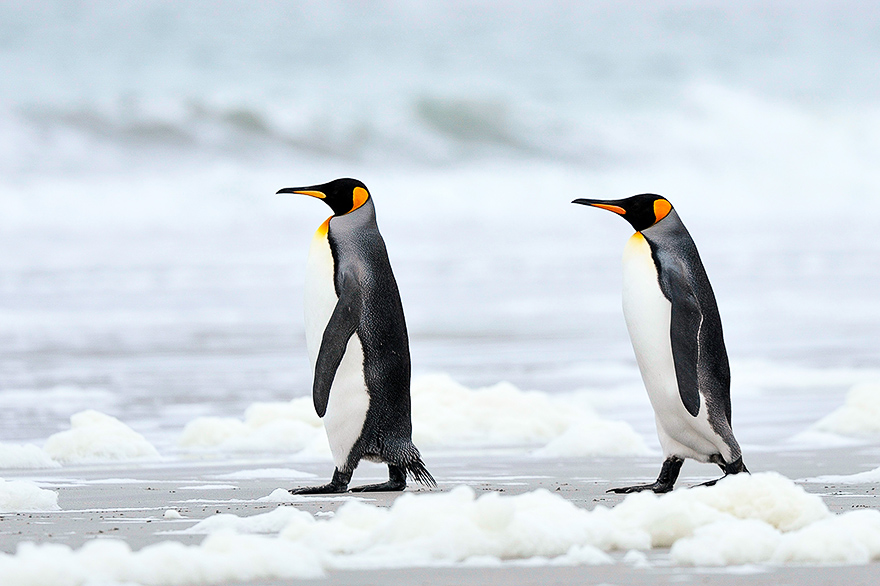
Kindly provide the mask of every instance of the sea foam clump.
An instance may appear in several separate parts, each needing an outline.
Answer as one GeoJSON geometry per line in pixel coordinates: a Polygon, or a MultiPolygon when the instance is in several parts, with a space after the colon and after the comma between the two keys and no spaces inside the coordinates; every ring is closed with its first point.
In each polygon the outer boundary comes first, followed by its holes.
{"type": "Polygon", "coordinates": [[[321,420],[316,414],[311,397],[301,397],[286,403],[255,403],[246,409],[243,420],[234,418],[202,417],[194,420],[187,424],[179,440],[181,446],[187,448],[209,448],[237,452],[282,451],[329,459],[330,453],[321,420]]]}
{"type": "Polygon", "coordinates": [[[129,582],[156,586],[201,585],[269,579],[316,578],[323,575],[323,569],[314,552],[290,541],[256,535],[240,535],[228,529],[208,535],[200,545],[187,545],[174,541],[163,541],[134,552],[124,541],[112,539],[96,539],[89,541],[78,550],[59,544],[20,543],[15,555],[0,554],[0,571],[4,586],[79,586],[84,584],[129,582]]]}
{"type": "Polygon", "coordinates": [[[548,394],[539,392],[525,392],[506,382],[483,388],[472,389],[458,383],[446,374],[435,374],[418,377],[412,384],[412,406],[414,425],[414,440],[417,445],[424,446],[484,444],[493,445],[543,443],[562,434],[573,421],[571,414],[553,404],[548,394]]]}
{"type": "Polygon", "coordinates": [[[53,461],[50,457],[44,450],[37,446],[30,444],[23,445],[0,443],[0,469],[24,468],[55,468],[60,466],[59,462],[53,461]]]}
{"type": "Polygon", "coordinates": [[[59,510],[58,495],[53,491],[39,488],[36,484],[28,481],[18,480],[7,481],[0,478],[0,513],[40,511],[50,511],[59,510]]]}
{"type": "Polygon", "coordinates": [[[574,394],[551,395],[536,391],[523,391],[506,382],[483,388],[471,389],[455,382],[448,374],[423,375],[412,382],[412,400],[414,441],[418,446],[432,447],[466,445],[507,445],[546,444],[534,454],[547,457],[578,457],[600,455],[632,455],[649,453],[642,439],[627,423],[603,420],[583,398],[574,394]]]}
{"type": "Polygon", "coordinates": [[[231,530],[237,533],[277,533],[288,525],[293,517],[305,515],[310,518],[309,514],[289,506],[280,506],[271,512],[244,517],[226,513],[214,515],[200,521],[190,528],[181,531],[181,533],[210,534],[225,529],[231,530]]]}
{"type": "Polygon", "coordinates": [[[420,566],[456,562],[481,563],[537,557],[556,557],[570,554],[595,563],[608,563],[612,560],[593,544],[629,548],[646,545],[642,537],[617,532],[570,502],[543,489],[512,497],[491,493],[478,497],[470,487],[460,486],[447,493],[418,495],[405,493],[388,509],[356,501],[346,502],[329,521],[296,516],[281,533],[279,537],[324,550],[331,568],[366,568],[420,566]]]}
{"type": "MultiPolygon", "coordinates": [[[[412,383],[413,440],[421,449],[479,445],[486,446],[543,446],[534,455],[549,457],[579,457],[599,455],[637,455],[649,453],[641,437],[627,423],[603,420],[580,394],[565,394],[557,396],[535,391],[523,391],[506,382],[484,388],[472,389],[457,383],[448,375],[426,375],[415,378],[412,383]]],[[[202,417],[187,423],[179,441],[180,446],[187,448],[239,451],[274,451],[297,452],[299,456],[329,459],[330,453],[321,420],[316,416],[311,397],[300,397],[288,403],[255,403],[246,410],[243,421],[236,418],[202,417]]]]}
{"type": "Polygon", "coordinates": [[[464,485],[445,493],[403,494],[388,508],[350,499],[327,519],[286,505],[272,512],[242,518],[228,513],[207,518],[185,532],[208,532],[206,539],[196,547],[166,540],[133,553],[125,542],[95,539],[76,551],[62,545],[21,544],[15,555],[0,554],[0,570],[5,586],[32,584],[69,586],[102,581],[129,581],[155,585],[206,584],[263,579],[310,578],[332,569],[365,569],[446,565],[497,566],[509,560],[532,565],[593,564],[614,563],[608,551],[630,551],[625,559],[645,560],[639,551],[669,547],[671,561],[684,565],[710,565],[810,563],[866,563],[880,558],[880,510],[862,510],[833,516],[821,500],[777,473],[740,474],[720,480],[716,486],[682,489],[663,495],[634,493],[612,508],[599,506],[590,512],[544,489],[513,496],[490,493],[480,495],[464,485]]]}
{"type": "Polygon", "coordinates": [[[53,460],[64,463],[72,463],[137,459],[159,459],[159,453],[144,437],[114,417],[92,410],[87,410],[71,415],[71,429],[51,435],[45,443],[44,450],[53,460]]]}
{"type": "MultiPolygon", "coordinates": [[[[447,493],[401,495],[389,510],[358,501],[345,502],[329,520],[294,514],[279,536],[321,551],[328,568],[360,568],[418,566],[445,563],[484,563],[539,558],[551,563],[610,563],[606,552],[668,548],[674,562],[691,565],[726,565],[752,563],[810,563],[865,562],[880,557],[880,512],[869,511],[833,516],[818,495],[809,494],[792,481],[776,473],[731,475],[712,487],[700,487],[659,495],[644,493],[630,495],[614,508],[599,506],[589,511],[543,489],[511,497],[492,492],[478,497],[472,488],[461,486],[447,493]]],[[[227,516],[216,517],[223,527],[235,527],[227,516]]],[[[270,519],[260,519],[246,525],[262,526],[270,519]]]]}
{"type": "Polygon", "coordinates": [[[871,483],[875,484],[880,483],[880,467],[870,470],[848,475],[826,475],[804,479],[805,482],[809,482],[835,484],[854,484],[871,483]]]}
{"type": "Polygon", "coordinates": [[[846,397],[844,405],[840,407],[814,424],[812,429],[844,435],[860,437],[880,435],[880,384],[874,383],[862,383],[851,388],[846,397]]]}

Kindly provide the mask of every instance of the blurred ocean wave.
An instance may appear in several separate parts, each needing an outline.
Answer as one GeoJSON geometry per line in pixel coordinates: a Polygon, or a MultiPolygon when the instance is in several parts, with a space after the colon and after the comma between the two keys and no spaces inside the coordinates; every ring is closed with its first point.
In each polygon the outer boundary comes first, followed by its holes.
{"type": "Polygon", "coordinates": [[[201,1],[179,3],[157,0],[135,3],[41,1],[0,5],[0,130],[0,165],[6,173],[39,174],[47,170],[128,168],[147,153],[150,160],[215,157],[352,161],[383,165],[443,166],[478,160],[543,160],[596,168],[630,163],[666,153],[713,157],[706,145],[723,138],[728,150],[714,149],[716,158],[752,148],[740,135],[789,121],[806,126],[796,141],[823,141],[822,121],[856,116],[863,136],[877,136],[880,77],[869,74],[880,60],[880,7],[856,2],[744,3],[668,1],[659,3],[569,2],[412,2],[389,0],[364,3],[201,1]]]}
{"type": "MultiPolygon", "coordinates": [[[[505,378],[522,388],[556,392],[588,386],[608,395],[642,396],[619,305],[619,254],[629,228],[622,222],[569,204],[576,197],[616,198],[650,190],[670,197],[696,239],[718,296],[732,359],[769,361],[783,373],[788,363],[874,373],[879,315],[876,222],[880,199],[880,5],[853,1],[743,2],[668,0],[662,2],[449,0],[342,2],[36,0],[0,3],[0,393],[13,388],[20,398],[59,388],[97,388],[114,398],[112,414],[175,433],[194,415],[238,414],[251,403],[308,395],[310,374],[300,327],[303,265],[311,233],[329,213],[320,203],[274,196],[279,187],[354,175],[369,184],[407,312],[416,372],[442,371],[469,385],[492,385],[505,378]]],[[[7,438],[30,438],[63,429],[70,412],[38,418],[16,404],[2,417],[7,438]]],[[[841,375],[805,399],[802,420],[816,420],[853,379],[841,375]]],[[[760,402],[765,388],[751,380],[760,402]]]]}

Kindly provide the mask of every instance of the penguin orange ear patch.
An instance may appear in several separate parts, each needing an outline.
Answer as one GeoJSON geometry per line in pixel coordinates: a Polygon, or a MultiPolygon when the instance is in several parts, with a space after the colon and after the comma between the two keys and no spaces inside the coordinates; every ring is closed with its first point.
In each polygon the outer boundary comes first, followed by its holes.
{"type": "Polygon", "coordinates": [[[660,221],[668,215],[672,208],[671,204],[665,199],[660,198],[654,201],[653,207],[656,220],[655,219],[655,223],[660,221]]]}
{"type": "Polygon", "coordinates": [[[369,197],[367,190],[362,187],[358,186],[353,189],[353,206],[351,210],[352,211],[359,208],[366,202],[369,197]]]}

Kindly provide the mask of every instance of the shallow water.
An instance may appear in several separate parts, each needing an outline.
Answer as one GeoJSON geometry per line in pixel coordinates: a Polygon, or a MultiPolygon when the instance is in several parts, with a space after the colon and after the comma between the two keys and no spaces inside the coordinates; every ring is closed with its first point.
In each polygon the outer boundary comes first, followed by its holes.
{"type": "Polygon", "coordinates": [[[880,59],[876,9],[856,3],[747,4],[734,10],[721,3],[668,2],[648,8],[606,3],[511,3],[503,13],[485,3],[382,2],[356,6],[204,4],[44,3],[0,7],[0,131],[0,441],[37,443],[69,427],[70,415],[89,408],[112,414],[146,436],[164,455],[178,455],[177,441],[186,424],[207,414],[240,418],[254,402],[283,401],[309,394],[310,374],[302,332],[302,281],[308,242],[328,211],[317,201],[272,195],[278,188],[355,175],[370,186],[406,308],[415,374],[442,372],[473,388],[503,381],[551,394],[586,389],[603,417],[628,422],[654,447],[653,417],[641,386],[620,311],[620,255],[630,227],[613,216],[568,203],[576,197],[623,197],[648,190],[668,196],[696,239],[718,298],[733,368],[734,426],[746,452],[775,449],[838,406],[854,383],[880,380],[877,215],[880,210],[880,88],[870,71],[880,59]]]}

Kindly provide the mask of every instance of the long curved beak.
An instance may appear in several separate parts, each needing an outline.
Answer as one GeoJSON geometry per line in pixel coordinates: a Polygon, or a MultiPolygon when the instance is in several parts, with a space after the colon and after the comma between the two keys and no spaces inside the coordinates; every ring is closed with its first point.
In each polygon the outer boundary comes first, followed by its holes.
{"type": "Polygon", "coordinates": [[[580,199],[573,200],[572,203],[581,204],[608,210],[621,215],[625,215],[626,211],[624,208],[615,204],[620,203],[616,200],[599,200],[579,198],[580,199]]]}
{"type": "Polygon", "coordinates": [[[288,188],[283,188],[276,192],[276,194],[296,194],[305,195],[321,199],[325,199],[326,195],[322,192],[309,187],[290,187],[288,188]]]}

